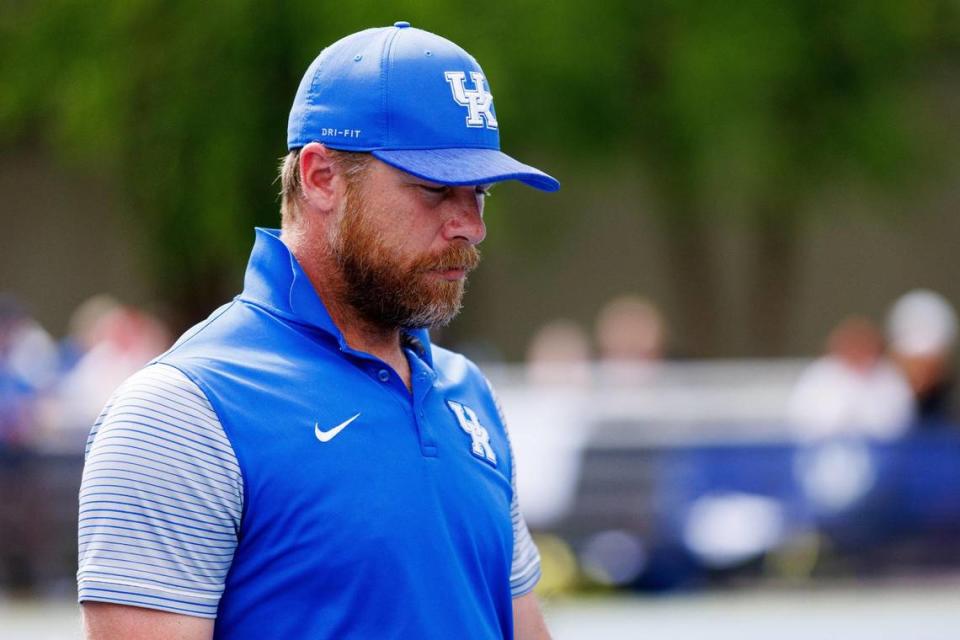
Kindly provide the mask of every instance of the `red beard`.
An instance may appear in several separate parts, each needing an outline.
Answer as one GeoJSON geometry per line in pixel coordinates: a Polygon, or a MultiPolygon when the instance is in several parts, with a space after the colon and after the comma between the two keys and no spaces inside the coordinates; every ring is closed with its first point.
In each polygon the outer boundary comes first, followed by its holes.
{"type": "Polygon", "coordinates": [[[370,222],[361,197],[348,192],[347,201],[333,249],[345,286],[344,299],[367,320],[385,328],[415,328],[444,326],[452,320],[460,310],[466,279],[446,280],[438,276],[438,271],[463,270],[468,273],[478,266],[481,257],[476,247],[464,242],[459,242],[438,253],[405,260],[396,249],[385,244],[370,222]]]}

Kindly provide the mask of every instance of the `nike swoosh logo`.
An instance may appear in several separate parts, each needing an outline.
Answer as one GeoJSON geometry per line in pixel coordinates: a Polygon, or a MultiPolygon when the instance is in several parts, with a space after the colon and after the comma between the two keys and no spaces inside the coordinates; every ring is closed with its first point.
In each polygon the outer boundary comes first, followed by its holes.
{"type": "Polygon", "coordinates": [[[357,414],[329,430],[324,431],[319,428],[319,424],[315,422],[315,434],[318,440],[322,442],[329,442],[351,423],[359,417],[362,413],[357,413],[357,414]]]}

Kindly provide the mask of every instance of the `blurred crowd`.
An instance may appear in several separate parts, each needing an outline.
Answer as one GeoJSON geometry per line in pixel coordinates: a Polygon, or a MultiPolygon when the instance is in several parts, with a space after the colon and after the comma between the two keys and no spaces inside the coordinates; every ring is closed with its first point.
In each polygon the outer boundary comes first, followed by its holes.
{"type": "MultiPolygon", "coordinates": [[[[594,336],[596,358],[600,374],[606,382],[631,383],[640,382],[654,371],[656,366],[666,355],[667,335],[664,317],[657,305],[641,296],[627,294],[613,299],[603,306],[596,318],[594,336]]],[[[588,382],[594,371],[593,363],[594,349],[588,333],[572,320],[557,319],[541,327],[532,338],[527,353],[527,371],[529,382],[536,384],[569,383],[577,384],[588,382]]]]}
{"type": "MultiPolygon", "coordinates": [[[[889,441],[916,429],[936,429],[960,423],[960,408],[955,392],[955,354],[958,326],[956,311],[948,300],[934,291],[919,289],[908,292],[891,304],[884,324],[858,314],[841,319],[826,338],[825,351],[801,372],[784,410],[784,421],[792,437],[801,441],[847,436],[889,441]]],[[[629,293],[615,298],[602,307],[595,320],[593,336],[574,320],[558,319],[544,325],[534,334],[527,351],[526,379],[534,385],[635,385],[656,375],[658,365],[671,355],[665,316],[653,301],[629,293]]]]}
{"type": "Polygon", "coordinates": [[[954,391],[954,373],[952,365],[957,334],[957,316],[949,302],[937,293],[927,290],[915,290],[901,297],[892,307],[887,317],[886,338],[880,328],[866,317],[853,316],[845,319],[833,329],[828,339],[826,352],[805,371],[798,383],[788,409],[791,422],[801,436],[812,438],[849,434],[889,441],[905,434],[913,427],[928,428],[942,427],[957,421],[954,391]]]}
{"type": "Polygon", "coordinates": [[[107,295],[99,295],[86,300],[72,314],[67,335],[60,340],[54,338],[11,296],[0,296],[0,444],[9,449],[29,449],[45,451],[81,451],[89,429],[112,392],[122,381],[168,347],[171,341],[170,331],[156,316],[142,309],[123,304],[107,295]]]}
{"type": "Polygon", "coordinates": [[[687,588],[740,571],[777,579],[805,580],[818,575],[863,576],[900,567],[934,571],[957,566],[960,504],[960,414],[954,385],[958,322],[955,309],[940,293],[915,289],[892,301],[882,320],[855,314],[841,319],[825,338],[824,352],[814,359],[785,363],[788,374],[780,377],[773,361],[707,364],[681,360],[672,344],[665,315],[654,302],[636,295],[618,296],[599,309],[591,333],[572,320],[553,320],[536,332],[528,347],[524,389],[502,391],[518,459],[518,486],[528,523],[538,534],[549,589],[566,590],[586,576],[586,583],[649,590],[687,588]]]}

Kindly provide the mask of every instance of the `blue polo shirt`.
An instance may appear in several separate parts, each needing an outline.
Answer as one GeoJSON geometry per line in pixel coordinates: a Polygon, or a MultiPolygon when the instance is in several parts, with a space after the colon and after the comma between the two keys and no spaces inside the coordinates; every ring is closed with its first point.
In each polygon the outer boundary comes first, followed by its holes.
{"type": "Polygon", "coordinates": [[[259,230],[241,295],[183,336],[172,349],[119,389],[90,434],[81,497],[79,599],[96,600],[216,617],[215,638],[512,638],[512,598],[531,590],[539,575],[539,560],[517,506],[512,458],[504,422],[488,382],[473,364],[461,356],[432,345],[426,331],[409,332],[404,348],[412,373],[412,390],[381,360],[350,348],[276,230],[259,230]]]}

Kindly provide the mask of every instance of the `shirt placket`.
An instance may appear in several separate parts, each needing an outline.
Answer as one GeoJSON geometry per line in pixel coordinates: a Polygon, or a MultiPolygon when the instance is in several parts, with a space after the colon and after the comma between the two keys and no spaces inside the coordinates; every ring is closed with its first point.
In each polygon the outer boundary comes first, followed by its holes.
{"type": "Polygon", "coordinates": [[[431,414],[427,407],[427,399],[434,388],[436,373],[422,360],[413,353],[408,351],[408,359],[411,369],[412,398],[414,417],[417,429],[421,454],[425,457],[437,457],[439,450],[435,430],[431,422],[431,414]]]}

